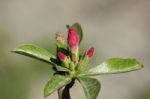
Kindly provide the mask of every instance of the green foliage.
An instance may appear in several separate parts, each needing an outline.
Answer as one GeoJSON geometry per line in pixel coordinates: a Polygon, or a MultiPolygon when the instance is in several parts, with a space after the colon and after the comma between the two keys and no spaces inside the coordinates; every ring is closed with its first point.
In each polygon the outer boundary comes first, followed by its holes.
{"type": "Polygon", "coordinates": [[[53,62],[49,59],[54,58],[55,58],[55,56],[51,54],[46,50],[35,45],[28,44],[24,44],[24,45],[19,46],[12,51],[13,52],[27,56],[37,59],[41,60],[42,61],[47,62],[52,64],[53,62]]]}
{"type": "Polygon", "coordinates": [[[71,78],[66,76],[56,75],[54,75],[48,82],[45,87],[44,90],[44,96],[47,97],[48,96],[55,91],[64,86],[70,83],[71,82],[71,78]]]}
{"type": "Polygon", "coordinates": [[[134,59],[126,58],[128,59],[122,58],[112,58],[110,59],[109,59],[105,61],[101,64],[90,69],[86,71],[82,74],[80,75],[86,75],[90,76],[106,74],[111,74],[120,73],[132,71],[140,69],[144,66],[135,59],[134,59]]]}
{"type": "Polygon", "coordinates": [[[60,66],[55,63],[55,61],[52,61],[55,60],[55,56],[50,53],[46,50],[35,45],[27,44],[23,44],[25,45],[21,45],[14,49],[12,52],[27,56],[31,57],[32,58],[37,59],[41,61],[43,61],[50,64],[54,66],[58,66],[54,68],[57,68],[58,70],[65,71],[69,71],[67,68],[60,66]],[[51,60],[52,58],[53,60],[51,60]]]}
{"type": "MultiPolygon", "coordinates": [[[[78,80],[81,84],[82,85],[87,99],[96,99],[99,93],[101,86],[99,81],[94,78],[91,78],[91,76],[109,74],[120,73],[132,71],[140,69],[144,66],[143,65],[135,59],[127,58],[112,58],[105,61],[101,64],[97,66],[93,66],[92,68],[88,69],[87,70],[85,65],[88,64],[93,55],[93,51],[90,52],[90,56],[88,56],[88,52],[84,53],[84,55],[80,53],[79,52],[78,47],[80,45],[73,47],[73,54],[71,48],[73,46],[69,46],[69,44],[67,44],[64,38],[61,34],[59,34],[56,39],[57,43],[56,45],[57,47],[57,53],[58,51],[62,53],[59,57],[51,54],[46,50],[37,46],[29,44],[18,46],[13,52],[23,55],[24,55],[43,61],[50,64],[54,66],[53,71],[54,69],[54,76],[49,80],[44,89],[44,96],[46,97],[53,93],[53,92],[62,88],[65,87],[65,90],[62,90],[63,92],[61,93],[66,93],[63,91],[66,91],[66,87],[69,90],[73,85],[75,80],[78,80]],[[77,59],[75,62],[72,58],[72,55],[77,54],[77,59]],[[65,63],[66,62],[70,65],[68,66],[64,66],[66,65],[61,63],[65,63]]],[[[80,42],[81,42],[83,37],[83,33],[81,27],[79,23],[75,23],[75,24],[68,28],[76,28],[77,32],[80,42]]],[[[65,97],[61,97],[60,99],[65,99],[65,97]]]]}
{"type": "Polygon", "coordinates": [[[93,78],[85,77],[79,77],[78,79],[81,84],[82,85],[87,99],[96,99],[99,93],[101,87],[100,83],[97,79],[93,78]]]}

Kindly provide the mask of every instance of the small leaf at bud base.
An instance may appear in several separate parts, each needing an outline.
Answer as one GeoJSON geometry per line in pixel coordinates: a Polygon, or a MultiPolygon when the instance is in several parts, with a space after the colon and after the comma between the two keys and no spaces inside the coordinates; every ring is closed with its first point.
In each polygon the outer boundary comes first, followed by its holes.
{"type": "Polygon", "coordinates": [[[90,47],[90,49],[87,53],[87,54],[89,58],[93,57],[94,53],[94,49],[95,50],[93,46],[91,49],[90,47]]]}
{"type": "Polygon", "coordinates": [[[70,62],[69,69],[73,71],[75,69],[75,65],[74,62],[70,62]]]}
{"type": "Polygon", "coordinates": [[[87,65],[89,61],[89,59],[86,53],[83,54],[85,55],[80,56],[80,59],[77,67],[75,68],[78,70],[82,71],[84,69],[85,65],[87,65]]]}

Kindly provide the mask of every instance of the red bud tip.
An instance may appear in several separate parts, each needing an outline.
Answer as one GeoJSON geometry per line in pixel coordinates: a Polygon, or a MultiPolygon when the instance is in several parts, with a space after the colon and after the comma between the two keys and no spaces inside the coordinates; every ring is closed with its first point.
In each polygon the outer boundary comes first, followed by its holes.
{"type": "Polygon", "coordinates": [[[90,49],[87,53],[88,57],[91,58],[93,56],[95,48],[94,50],[94,47],[93,47],[91,48],[90,49]]]}
{"type": "Polygon", "coordinates": [[[79,45],[79,40],[77,32],[75,28],[70,28],[68,31],[68,43],[70,47],[75,47],[79,45]]]}
{"type": "Polygon", "coordinates": [[[64,53],[60,52],[58,52],[57,55],[60,60],[63,61],[65,60],[66,56],[64,53]]]}

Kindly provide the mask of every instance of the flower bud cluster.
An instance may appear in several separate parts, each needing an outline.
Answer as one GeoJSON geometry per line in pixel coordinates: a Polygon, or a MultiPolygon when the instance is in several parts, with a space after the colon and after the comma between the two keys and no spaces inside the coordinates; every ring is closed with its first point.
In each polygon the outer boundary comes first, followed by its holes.
{"type": "Polygon", "coordinates": [[[72,28],[68,28],[68,33],[67,44],[65,40],[65,38],[61,35],[63,34],[58,34],[56,35],[57,47],[57,56],[60,61],[62,64],[64,66],[72,70],[77,69],[75,68],[80,69],[82,68],[80,67],[84,67],[83,66],[88,64],[90,58],[92,58],[94,53],[94,49],[93,47],[88,50],[88,51],[83,54],[85,55],[79,55],[79,49],[80,39],[78,33],[77,28],[71,27],[72,28]]]}

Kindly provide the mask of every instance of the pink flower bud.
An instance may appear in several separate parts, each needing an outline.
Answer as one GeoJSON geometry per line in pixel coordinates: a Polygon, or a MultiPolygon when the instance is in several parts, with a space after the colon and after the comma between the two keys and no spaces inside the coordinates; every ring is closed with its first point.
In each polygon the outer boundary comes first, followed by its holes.
{"type": "Polygon", "coordinates": [[[79,44],[79,38],[77,32],[75,28],[70,28],[68,32],[68,43],[71,48],[77,47],[79,44]]]}
{"type": "Polygon", "coordinates": [[[67,57],[65,54],[59,51],[57,54],[58,58],[62,61],[66,61],[65,60],[67,57]]]}
{"type": "Polygon", "coordinates": [[[93,47],[91,48],[90,49],[87,53],[88,57],[91,58],[93,56],[95,48],[94,50],[94,47],[93,47]]]}

